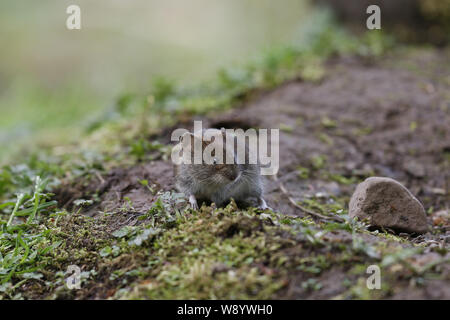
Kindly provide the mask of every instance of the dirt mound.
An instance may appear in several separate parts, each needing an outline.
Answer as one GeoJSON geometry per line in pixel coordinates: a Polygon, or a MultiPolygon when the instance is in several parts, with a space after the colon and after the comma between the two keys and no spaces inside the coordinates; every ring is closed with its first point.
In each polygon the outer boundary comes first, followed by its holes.
{"type": "MultiPolygon", "coordinates": [[[[449,60],[449,51],[423,55],[411,54],[403,61],[404,65],[420,63],[426,67],[424,71],[392,67],[388,58],[384,63],[370,64],[355,58],[330,61],[327,66],[327,73],[323,81],[316,83],[304,82],[300,80],[289,82],[272,91],[263,93],[242,107],[225,113],[201,118],[204,126],[234,128],[280,128],[280,169],[278,175],[293,199],[301,201],[313,198],[330,199],[334,197],[348,200],[357,183],[370,175],[387,176],[402,182],[424,205],[426,210],[444,208],[448,205],[450,134],[449,95],[450,87],[448,66],[444,68],[444,62],[449,60]]],[[[124,207],[130,199],[135,211],[146,211],[155,199],[154,195],[138,181],[145,179],[158,190],[172,190],[174,185],[171,162],[159,160],[129,168],[116,168],[103,177],[92,178],[87,187],[79,181],[74,184],[64,186],[56,192],[61,206],[72,207],[74,199],[83,198],[91,199],[93,192],[100,198],[83,212],[89,215],[124,207]]],[[[298,215],[299,211],[291,206],[285,194],[281,193],[278,182],[266,177],[266,198],[271,207],[285,214],[298,215]]],[[[170,132],[165,130],[158,140],[166,141],[170,132]]],[[[192,123],[185,122],[179,126],[192,130],[192,123]]]]}
{"type": "MultiPolygon", "coordinates": [[[[355,184],[349,179],[353,177],[360,178],[372,175],[389,176],[402,182],[424,202],[426,208],[443,207],[447,204],[449,175],[447,156],[450,148],[450,121],[448,101],[449,85],[407,71],[384,68],[377,65],[363,65],[359,60],[341,61],[328,65],[329,74],[321,84],[306,83],[299,81],[288,83],[250,103],[245,109],[234,110],[226,115],[215,118],[211,123],[233,123],[235,119],[257,125],[262,128],[281,128],[280,139],[280,178],[291,192],[293,197],[299,199],[322,192],[337,196],[349,196],[355,184]],[[317,177],[313,173],[326,170],[327,174],[317,177]],[[310,176],[298,173],[301,166],[310,176]]],[[[280,195],[277,183],[268,181],[267,193],[270,205],[283,212],[290,213],[294,210],[286,205],[286,200],[280,195]]]]}

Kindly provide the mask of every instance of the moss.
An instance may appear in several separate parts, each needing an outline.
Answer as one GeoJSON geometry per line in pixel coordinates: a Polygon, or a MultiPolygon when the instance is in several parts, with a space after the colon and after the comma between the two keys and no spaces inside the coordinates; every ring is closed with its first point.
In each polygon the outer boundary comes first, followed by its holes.
{"type": "Polygon", "coordinates": [[[154,277],[154,281],[137,284],[125,297],[132,298],[143,298],[186,299],[194,297],[201,299],[224,298],[229,299],[268,298],[283,285],[283,281],[274,277],[275,272],[261,266],[270,258],[272,252],[284,245],[277,242],[271,237],[278,228],[269,225],[255,215],[248,212],[235,211],[230,207],[224,210],[213,210],[204,207],[198,214],[192,214],[185,222],[169,232],[165,233],[155,241],[153,248],[159,257],[158,262],[148,274],[154,277]]]}
{"type": "MultiPolygon", "coordinates": [[[[177,218],[175,223],[169,224],[157,210],[150,211],[160,217],[152,220],[143,220],[141,224],[122,232],[113,214],[92,218],[79,215],[61,214],[48,219],[42,227],[50,231],[45,235],[48,242],[62,242],[59,247],[43,256],[39,271],[43,276],[40,281],[31,279],[15,289],[26,298],[89,298],[176,299],[267,299],[286,296],[290,287],[295,282],[305,294],[321,293],[324,288],[322,276],[326,276],[328,272],[345,275],[339,294],[334,298],[352,298],[363,299],[388,297],[394,284],[410,279],[420,273],[426,279],[443,261],[438,261],[427,269],[418,269],[410,258],[423,253],[421,249],[406,251],[399,244],[406,242],[403,238],[383,233],[367,231],[363,225],[331,222],[315,222],[309,218],[290,217],[271,212],[262,214],[256,209],[240,210],[233,203],[222,210],[204,206],[198,211],[186,210],[177,218]],[[365,287],[366,269],[369,264],[378,264],[383,267],[383,277],[389,280],[389,286],[377,292],[370,291],[365,287]],[[81,266],[83,274],[81,290],[73,291],[65,288],[65,271],[70,263],[81,266]],[[138,243],[134,240],[148,230],[160,230],[138,243]],[[400,279],[396,276],[398,269],[397,265],[401,265],[406,271],[400,279]],[[376,237],[378,242],[372,243],[371,237],[376,237]],[[374,257],[373,252],[377,252],[380,257],[374,257]],[[292,282],[296,277],[302,281],[292,282]],[[358,240],[355,248],[355,234],[358,240]]],[[[329,206],[316,201],[316,208],[330,212],[329,206]]]]}
{"type": "Polygon", "coordinates": [[[308,179],[310,174],[310,170],[308,168],[300,166],[298,166],[297,169],[297,173],[300,178],[304,179],[308,179]]]}
{"type": "Polygon", "coordinates": [[[322,176],[325,180],[329,180],[334,181],[340,184],[346,185],[350,185],[355,184],[357,183],[359,179],[355,177],[351,176],[352,177],[346,177],[342,175],[334,173],[323,173],[322,176]]]}
{"type": "Polygon", "coordinates": [[[313,156],[311,159],[311,164],[314,169],[317,170],[323,169],[326,165],[326,160],[327,162],[326,156],[322,155],[316,155],[318,156],[313,156]]]}

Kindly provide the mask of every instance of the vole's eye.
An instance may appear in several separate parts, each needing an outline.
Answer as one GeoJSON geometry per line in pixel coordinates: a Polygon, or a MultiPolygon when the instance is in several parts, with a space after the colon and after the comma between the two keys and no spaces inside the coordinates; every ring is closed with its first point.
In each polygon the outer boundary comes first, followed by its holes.
{"type": "Polygon", "coordinates": [[[217,164],[217,159],[215,157],[213,160],[213,164],[217,164]]]}

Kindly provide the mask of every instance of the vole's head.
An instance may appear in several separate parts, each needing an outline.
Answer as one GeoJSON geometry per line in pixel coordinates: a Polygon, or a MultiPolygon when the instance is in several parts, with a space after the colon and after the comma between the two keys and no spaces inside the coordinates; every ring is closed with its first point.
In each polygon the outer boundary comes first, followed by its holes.
{"type": "Polygon", "coordinates": [[[200,132],[192,133],[185,133],[181,138],[183,153],[187,151],[190,154],[191,164],[187,164],[190,172],[196,180],[212,187],[217,186],[222,186],[231,183],[239,178],[240,168],[236,161],[235,153],[233,147],[227,146],[226,139],[233,139],[233,137],[226,134],[225,130],[211,129],[205,129],[200,132]]]}

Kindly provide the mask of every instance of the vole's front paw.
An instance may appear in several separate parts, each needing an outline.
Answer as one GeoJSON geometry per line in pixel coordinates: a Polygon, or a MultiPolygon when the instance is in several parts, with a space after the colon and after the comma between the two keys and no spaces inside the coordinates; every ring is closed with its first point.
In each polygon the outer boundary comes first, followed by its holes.
{"type": "Polygon", "coordinates": [[[189,198],[189,202],[191,206],[191,207],[193,210],[197,210],[199,209],[197,201],[194,195],[191,195],[189,198]]]}
{"type": "Polygon", "coordinates": [[[273,209],[269,207],[263,198],[260,198],[259,200],[259,204],[258,209],[263,210],[269,209],[269,210],[273,211],[273,209]]]}

